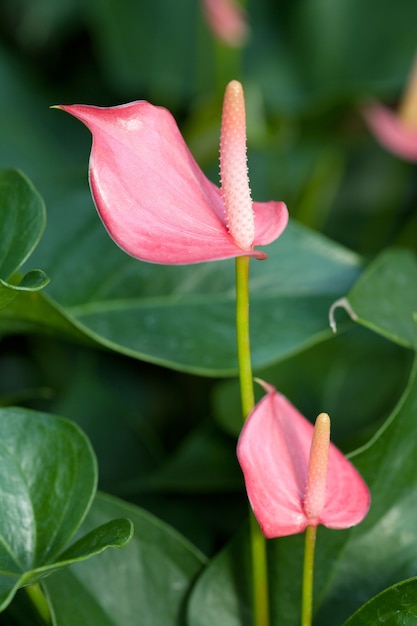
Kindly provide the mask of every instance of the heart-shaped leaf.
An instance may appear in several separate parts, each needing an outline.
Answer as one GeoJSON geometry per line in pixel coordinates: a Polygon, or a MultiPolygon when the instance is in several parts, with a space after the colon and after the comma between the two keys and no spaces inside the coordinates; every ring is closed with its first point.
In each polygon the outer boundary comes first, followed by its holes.
{"type": "Polygon", "coordinates": [[[344,307],[354,320],[395,342],[403,346],[416,349],[417,345],[417,336],[413,320],[413,314],[417,312],[417,255],[410,250],[402,249],[389,249],[380,254],[369,266],[355,284],[346,298],[339,302],[340,306],[344,307]]]}
{"type": "Polygon", "coordinates": [[[17,296],[20,291],[36,291],[45,287],[49,280],[45,273],[40,270],[32,270],[22,277],[16,276],[10,279],[30,255],[37,244],[43,232],[45,225],[45,208],[42,200],[29,180],[21,172],[14,170],[0,170],[0,309],[6,306],[17,296]]]}
{"type": "Polygon", "coordinates": [[[0,222],[1,226],[0,249],[0,277],[7,280],[24,262],[29,256],[39,241],[45,226],[45,208],[42,200],[29,180],[21,173],[15,170],[0,170],[0,222]]]}
{"type": "Polygon", "coordinates": [[[111,517],[126,516],[134,522],[135,534],[128,547],[121,552],[109,551],[96,558],[60,571],[42,582],[51,607],[54,626],[90,626],[95,623],[104,626],[131,626],[136,623],[145,626],[178,626],[183,623],[184,604],[194,579],[205,562],[205,557],[174,530],[150,514],[136,507],[106,495],[98,494],[81,529],[85,531],[111,517]]]}
{"type": "MultiPolygon", "coordinates": [[[[388,586],[413,575],[417,568],[417,530],[415,522],[415,508],[417,500],[417,457],[415,453],[415,443],[417,436],[417,362],[411,374],[407,389],[391,416],[370,443],[351,458],[370,487],[372,496],[371,511],[361,524],[347,531],[332,531],[320,526],[318,533],[315,569],[315,624],[338,626],[365,602],[388,586]]],[[[248,564],[249,542],[247,533],[243,533],[214,560],[202,574],[193,591],[189,607],[189,626],[202,626],[217,623],[227,626],[251,625],[250,576],[248,564]]],[[[303,535],[298,535],[268,542],[271,577],[271,595],[273,622],[285,626],[290,626],[300,621],[300,608],[303,543],[303,535]]],[[[358,409],[352,406],[352,412],[358,409]]]]}
{"type": "Polygon", "coordinates": [[[350,618],[345,622],[344,626],[369,626],[370,624],[385,623],[391,626],[403,626],[406,624],[417,624],[417,579],[413,578],[392,586],[371,599],[350,618]]]}
{"type": "MultiPolygon", "coordinates": [[[[0,321],[10,331],[19,323],[29,329],[48,329],[49,324],[59,332],[80,336],[80,330],[86,339],[131,356],[177,369],[208,375],[224,375],[233,373],[237,370],[235,327],[234,260],[187,266],[163,266],[147,264],[130,258],[119,250],[110,240],[93,212],[84,207],[82,212],[68,211],[65,230],[54,224],[55,238],[47,242],[47,247],[36,251],[38,262],[50,272],[53,280],[48,291],[53,300],[39,302],[36,311],[23,297],[2,313],[0,321]],[[71,254],[63,254],[63,250],[71,250],[71,254]]],[[[292,222],[280,239],[267,248],[268,261],[253,262],[251,268],[251,331],[254,367],[261,367],[283,358],[329,336],[327,313],[330,304],[349,288],[360,272],[360,261],[356,255],[303,227],[292,222]]]]}
{"type": "Polygon", "coordinates": [[[80,525],[88,510],[96,490],[97,472],[95,457],[88,439],[75,424],[62,418],[20,408],[0,408],[0,490],[2,494],[2,505],[0,515],[0,561],[2,565],[0,576],[0,608],[4,609],[20,586],[30,583],[59,566],[101,551],[105,546],[126,541],[131,532],[130,523],[117,524],[100,530],[65,552],[68,543],[80,525]]]}

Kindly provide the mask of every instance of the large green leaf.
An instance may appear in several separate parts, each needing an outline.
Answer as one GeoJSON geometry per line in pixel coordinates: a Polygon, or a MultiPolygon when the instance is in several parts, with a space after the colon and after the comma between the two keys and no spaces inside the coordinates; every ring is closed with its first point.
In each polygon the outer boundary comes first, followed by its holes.
{"type": "Polygon", "coordinates": [[[56,569],[98,553],[110,546],[122,546],[128,541],[132,533],[131,523],[127,520],[116,520],[94,531],[71,546],[67,545],[87,513],[96,490],[97,474],[96,461],[88,439],[75,424],[67,420],[46,414],[19,408],[0,409],[0,490],[2,494],[2,505],[0,515],[0,611],[6,607],[19,587],[30,584],[56,569]]]}
{"type": "Polygon", "coordinates": [[[369,266],[353,287],[345,299],[340,302],[341,306],[345,308],[353,319],[378,333],[403,346],[416,349],[417,345],[417,336],[412,316],[417,312],[417,255],[410,250],[402,249],[390,249],[381,253],[369,266]]]}
{"type": "MultiPolygon", "coordinates": [[[[417,569],[417,528],[415,522],[415,514],[417,503],[417,457],[415,453],[415,443],[417,436],[417,363],[411,375],[407,389],[394,412],[372,441],[353,457],[353,461],[369,485],[372,496],[371,509],[366,519],[355,528],[345,531],[334,531],[319,527],[315,569],[315,624],[322,626],[338,626],[366,601],[388,586],[414,575],[417,569]]],[[[227,626],[251,625],[249,572],[247,564],[248,542],[247,534],[243,533],[212,562],[201,576],[193,592],[189,608],[189,626],[206,626],[217,623],[227,626]]],[[[285,626],[299,623],[300,609],[303,537],[299,535],[268,542],[271,574],[271,595],[273,622],[285,626]]],[[[352,406],[352,413],[361,408],[352,406]]]]}
{"type": "MultiPolygon", "coordinates": [[[[236,372],[234,269],[234,260],[180,267],[152,265],[131,259],[117,248],[104,231],[88,201],[86,206],[79,201],[68,218],[65,229],[59,227],[55,212],[51,218],[53,235],[46,238],[44,247],[37,251],[37,257],[53,278],[48,294],[52,299],[38,296],[36,308],[28,306],[28,298],[20,297],[0,315],[0,324],[8,331],[19,328],[50,330],[81,336],[117,351],[145,360],[182,370],[209,375],[224,375],[236,372]]],[[[292,222],[282,237],[268,248],[269,259],[264,262],[253,262],[251,272],[251,331],[254,367],[260,367],[281,359],[329,336],[327,312],[332,301],[348,290],[360,271],[360,262],[356,255],[303,227],[292,222]]]]}
{"type": "Polygon", "coordinates": [[[413,578],[392,586],[379,594],[368,602],[362,607],[350,618],[346,621],[344,626],[368,626],[372,624],[385,623],[391,626],[415,626],[417,623],[417,579],[413,578]]]}
{"type": "Polygon", "coordinates": [[[51,607],[54,626],[89,626],[97,624],[101,626],[160,626],[180,626],[184,624],[183,614],[185,601],[195,577],[205,562],[205,558],[180,535],[158,519],[138,508],[111,497],[98,494],[83,526],[83,531],[102,523],[107,518],[117,516],[128,516],[135,524],[135,534],[128,547],[121,552],[107,552],[94,559],[61,571],[46,579],[43,584],[51,607]]]}
{"type": "Polygon", "coordinates": [[[15,170],[0,170],[0,309],[8,305],[17,295],[21,291],[33,292],[42,288],[50,281],[41,270],[32,270],[23,277],[16,276],[10,279],[31,254],[40,239],[45,226],[45,208],[42,200],[28,179],[21,173],[15,170]]]}
{"type": "Polygon", "coordinates": [[[23,263],[29,256],[39,241],[45,225],[45,209],[41,198],[27,178],[17,170],[0,170],[0,222],[1,226],[0,249],[0,275],[4,280],[11,276],[23,263]]]}

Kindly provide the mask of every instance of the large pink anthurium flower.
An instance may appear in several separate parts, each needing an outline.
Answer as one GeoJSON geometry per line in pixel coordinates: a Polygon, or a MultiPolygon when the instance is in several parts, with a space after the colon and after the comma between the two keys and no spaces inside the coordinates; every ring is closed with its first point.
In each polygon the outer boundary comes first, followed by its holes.
{"type": "Polygon", "coordinates": [[[222,191],[209,181],[198,166],[183,139],[173,117],[166,109],[141,101],[109,108],[81,105],[59,106],[80,120],[92,131],[93,139],[89,170],[90,185],[97,210],[111,237],[127,253],[141,260],[164,264],[185,264],[248,255],[266,259],[266,254],[253,246],[269,244],[281,234],[287,224],[288,214],[285,204],[281,202],[252,203],[249,190],[246,162],[246,127],[244,102],[242,86],[235,80],[226,89],[222,121],[221,172],[222,191]]]}
{"type": "Polygon", "coordinates": [[[267,393],[248,416],[238,441],[237,454],[244,476],[248,498],[263,533],[268,539],[302,532],[309,526],[323,525],[335,529],[342,529],[358,524],[367,514],[370,504],[370,495],[367,486],[355,468],[347,459],[330,441],[330,419],[325,413],[317,418],[316,427],[303,417],[291,403],[271,386],[263,383],[267,393]]]}

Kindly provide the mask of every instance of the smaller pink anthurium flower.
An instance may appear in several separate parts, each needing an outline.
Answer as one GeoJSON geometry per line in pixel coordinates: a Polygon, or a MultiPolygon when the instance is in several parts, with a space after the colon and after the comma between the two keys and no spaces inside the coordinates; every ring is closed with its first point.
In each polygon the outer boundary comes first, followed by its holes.
{"type": "Polygon", "coordinates": [[[368,126],[376,138],[386,149],[402,159],[414,162],[417,161],[417,56],[416,58],[407,87],[403,96],[401,104],[397,112],[395,112],[376,101],[363,108],[363,114],[368,126]]]}
{"type": "Polygon", "coordinates": [[[240,46],[244,44],[248,36],[249,29],[243,7],[235,0],[202,0],[202,5],[206,20],[216,38],[230,46],[240,46]]]}
{"type": "Polygon", "coordinates": [[[324,525],[334,529],[348,528],[359,523],[367,514],[370,504],[370,494],[367,486],[355,468],[348,460],[330,441],[330,417],[322,412],[317,419],[315,427],[299,413],[293,405],[270,385],[262,383],[267,393],[251,412],[244,425],[237,445],[237,456],[243,472],[249,501],[265,537],[272,538],[300,533],[310,526],[324,525]]]}
{"type": "Polygon", "coordinates": [[[83,105],[58,106],[82,121],[92,133],[93,141],[89,169],[90,186],[97,210],[111,237],[128,254],[144,261],[165,264],[187,264],[247,255],[266,259],[266,254],[254,247],[268,244],[278,238],[287,225],[288,211],[283,202],[251,202],[246,157],[246,122],[243,89],[239,82],[233,81],[227,86],[223,106],[220,157],[221,190],[208,180],[197,164],[184,141],[173,117],[166,109],[141,101],[108,108],[83,105]]]}

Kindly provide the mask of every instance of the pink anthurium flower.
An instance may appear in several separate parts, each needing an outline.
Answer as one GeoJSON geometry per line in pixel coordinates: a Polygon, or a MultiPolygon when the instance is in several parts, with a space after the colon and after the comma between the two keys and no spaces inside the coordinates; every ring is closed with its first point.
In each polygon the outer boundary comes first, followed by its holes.
{"type": "Polygon", "coordinates": [[[249,30],[245,13],[242,6],[238,4],[236,0],[202,0],[203,9],[207,22],[215,36],[221,41],[230,46],[239,46],[243,44],[247,38],[249,30]]]}
{"type": "Polygon", "coordinates": [[[271,538],[300,533],[308,526],[324,525],[335,530],[357,525],[367,514],[370,504],[370,495],[367,486],[355,468],[347,459],[330,441],[330,420],[327,414],[322,414],[317,418],[316,427],[303,417],[291,403],[270,385],[263,383],[267,393],[248,416],[238,441],[237,454],[244,476],[248,498],[263,533],[267,538],[271,538]]]}
{"type": "Polygon", "coordinates": [[[412,162],[417,161],[417,127],[406,123],[398,114],[383,105],[376,102],[364,107],[363,114],[368,126],[380,144],[390,152],[401,158],[412,162]]]}
{"type": "Polygon", "coordinates": [[[412,161],[417,161],[417,56],[397,113],[377,102],[371,103],[364,108],[363,113],[365,119],[370,129],[376,138],[386,149],[402,159],[412,161]]]}
{"type": "Polygon", "coordinates": [[[221,152],[221,169],[222,191],[209,181],[198,166],[183,139],[173,117],[166,109],[141,101],[109,108],[81,105],[59,106],[80,120],[92,131],[93,139],[89,170],[90,187],[97,210],[111,237],[127,253],[141,260],[164,264],[187,264],[247,255],[266,259],[266,254],[253,246],[269,244],[281,234],[289,220],[285,204],[281,202],[251,203],[246,163],[246,127],[243,91],[239,82],[233,81],[227,87],[223,106],[221,152]]]}

